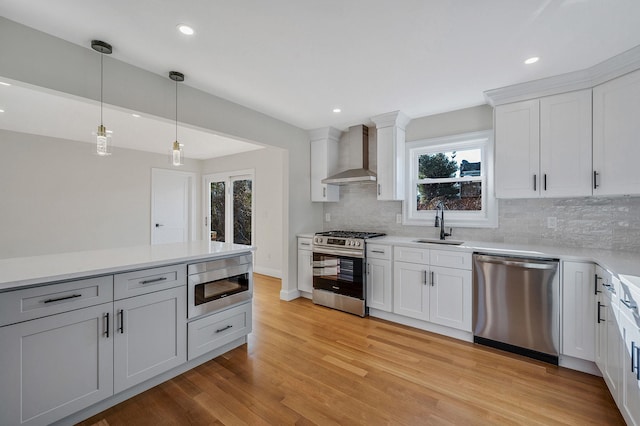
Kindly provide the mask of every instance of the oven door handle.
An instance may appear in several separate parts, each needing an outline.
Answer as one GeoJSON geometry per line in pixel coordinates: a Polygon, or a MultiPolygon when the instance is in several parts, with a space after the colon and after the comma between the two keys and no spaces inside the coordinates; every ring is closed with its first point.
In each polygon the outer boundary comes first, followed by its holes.
{"type": "Polygon", "coordinates": [[[323,254],[340,256],[344,256],[356,258],[364,258],[364,253],[360,250],[348,250],[332,248],[325,249],[321,247],[314,247],[312,251],[315,255],[315,253],[323,254]]]}

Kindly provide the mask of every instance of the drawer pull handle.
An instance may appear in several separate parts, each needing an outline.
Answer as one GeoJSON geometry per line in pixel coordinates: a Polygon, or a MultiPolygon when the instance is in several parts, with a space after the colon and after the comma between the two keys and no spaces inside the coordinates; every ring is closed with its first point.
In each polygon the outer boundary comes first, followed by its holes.
{"type": "Polygon", "coordinates": [[[620,299],[620,300],[625,306],[631,310],[635,310],[637,309],[637,305],[634,303],[630,301],[625,301],[627,300],[620,299]]]}
{"type": "Polygon", "coordinates": [[[119,316],[120,326],[118,330],[121,334],[124,334],[124,311],[122,308],[118,313],[119,316]]]}
{"type": "Polygon", "coordinates": [[[48,299],[43,301],[44,304],[49,303],[61,301],[70,299],[77,298],[83,296],[80,294],[74,294],[72,295],[63,297],[52,299],[48,299]]]}
{"type": "Polygon", "coordinates": [[[105,316],[106,324],[106,325],[104,334],[106,338],[109,338],[109,331],[110,327],[109,320],[109,313],[105,313],[104,318],[105,316]]]}
{"type": "Polygon", "coordinates": [[[371,250],[372,254],[373,253],[385,254],[385,252],[380,250],[371,250]]]}
{"type": "Polygon", "coordinates": [[[158,278],[150,279],[148,280],[140,281],[140,284],[148,284],[162,281],[167,280],[167,277],[160,277],[158,278]]]}
{"type": "Polygon", "coordinates": [[[233,327],[232,325],[228,325],[220,329],[218,329],[217,328],[216,333],[219,333],[227,330],[233,327]]]}
{"type": "Polygon", "coordinates": [[[598,301],[597,308],[597,323],[605,322],[605,321],[601,316],[601,308],[606,306],[600,303],[602,302],[598,301]]]}
{"type": "Polygon", "coordinates": [[[300,243],[301,245],[305,246],[309,246],[312,244],[308,243],[300,243]]]}
{"type": "Polygon", "coordinates": [[[635,359],[636,351],[636,346],[635,341],[632,341],[631,346],[631,372],[634,373],[637,368],[635,359]]]}

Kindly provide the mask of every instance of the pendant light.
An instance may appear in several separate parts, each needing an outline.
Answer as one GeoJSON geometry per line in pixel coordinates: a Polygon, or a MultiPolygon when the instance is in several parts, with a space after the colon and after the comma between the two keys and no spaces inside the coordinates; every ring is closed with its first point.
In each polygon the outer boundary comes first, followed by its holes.
{"type": "Polygon", "coordinates": [[[171,71],[169,74],[169,78],[175,82],[175,140],[172,145],[171,156],[173,165],[178,166],[183,165],[183,151],[182,149],[183,145],[178,142],[177,131],[178,133],[178,82],[184,81],[184,74],[176,71],[171,71]]]}
{"type": "Polygon", "coordinates": [[[96,51],[100,53],[100,124],[96,133],[96,153],[100,156],[106,156],[111,155],[111,132],[108,132],[106,128],[103,124],[103,60],[104,54],[112,54],[112,46],[105,42],[98,40],[91,40],[91,47],[96,51]]]}

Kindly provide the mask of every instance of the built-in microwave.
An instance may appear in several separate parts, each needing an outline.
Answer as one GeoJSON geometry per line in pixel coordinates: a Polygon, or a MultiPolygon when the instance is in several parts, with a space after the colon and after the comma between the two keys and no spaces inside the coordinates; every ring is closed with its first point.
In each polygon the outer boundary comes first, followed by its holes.
{"type": "Polygon", "coordinates": [[[189,264],[187,268],[188,278],[188,318],[194,318],[207,313],[213,312],[238,303],[251,299],[253,291],[252,254],[247,254],[204,262],[189,264]]]}

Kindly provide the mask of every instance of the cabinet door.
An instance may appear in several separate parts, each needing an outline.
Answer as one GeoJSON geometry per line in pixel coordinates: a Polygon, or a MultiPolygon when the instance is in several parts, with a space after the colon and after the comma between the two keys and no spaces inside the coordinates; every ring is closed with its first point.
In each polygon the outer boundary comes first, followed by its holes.
{"type": "Polygon", "coordinates": [[[496,198],[533,198],[539,195],[540,186],[539,165],[539,100],[530,100],[511,104],[496,106],[495,111],[495,178],[496,198]]]}
{"type": "Polygon", "coordinates": [[[595,361],[595,343],[596,317],[594,283],[595,266],[591,263],[563,262],[562,290],[563,294],[562,340],[562,354],[590,361],[595,361]]]}
{"type": "Polygon", "coordinates": [[[116,317],[116,326],[114,344],[114,389],[116,393],[142,382],[181,364],[186,362],[186,286],[170,289],[118,301],[114,305],[114,313],[116,317]]]}
{"type": "Polygon", "coordinates": [[[313,255],[311,250],[306,250],[298,249],[298,289],[306,292],[311,293],[313,289],[313,255]]]}
{"type": "Polygon", "coordinates": [[[394,126],[377,128],[377,200],[404,200],[404,182],[405,178],[404,174],[405,166],[404,164],[405,130],[394,126]]]}
{"type": "Polygon", "coordinates": [[[596,319],[595,342],[595,348],[594,359],[597,366],[603,375],[604,377],[605,374],[607,358],[607,337],[608,323],[606,320],[609,307],[604,303],[603,296],[599,295],[598,294],[596,304],[596,319]]]}
{"type": "MultiPolygon", "coordinates": [[[[622,374],[621,403],[618,404],[624,417],[628,424],[633,425],[640,425],[640,373],[637,372],[640,367],[640,351],[637,346],[640,345],[640,319],[634,315],[630,317],[625,314],[620,317],[621,323],[621,327],[624,339],[621,345],[624,353],[621,358],[622,364],[622,374]]],[[[628,308],[622,307],[623,310],[628,308]]]]}
{"type": "Polygon", "coordinates": [[[617,400],[620,394],[621,390],[622,375],[623,373],[621,364],[622,360],[620,351],[623,347],[622,331],[619,325],[619,309],[612,299],[605,298],[605,304],[607,305],[606,326],[607,330],[606,335],[606,352],[605,369],[603,372],[603,376],[613,397],[617,400]]]}
{"type": "Polygon", "coordinates": [[[472,273],[468,270],[464,270],[431,266],[431,282],[429,299],[430,301],[429,320],[434,323],[470,332],[472,328],[472,273]]]}
{"type": "Polygon", "coordinates": [[[563,197],[592,196],[592,104],[591,89],[545,97],[540,100],[540,175],[541,195],[545,197],[563,197]]]}
{"type": "Polygon", "coordinates": [[[429,320],[429,290],[428,283],[429,269],[427,265],[418,264],[403,262],[394,262],[393,299],[394,313],[423,320],[429,320]]]}
{"type": "Polygon", "coordinates": [[[393,311],[392,296],[392,285],[391,262],[387,260],[377,259],[367,259],[367,306],[377,309],[389,312],[393,311]]]}
{"type": "Polygon", "coordinates": [[[638,111],[640,111],[640,70],[631,73],[597,86],[593,90],[593,170],[598,173],[593,191],[593,195],[631,195],[640,193],[640,175],[637,171],[637,160],[640,156],[640,144],[637,139],[640,132],[640,120],[638,120],[638,111]]]}
{"type": "Polygon", "coordinates": [[[339,201],[339,186],[335,185],[323,184],[321,181],[336,172],[338,161],[338,141],[331,139],[311,141],[311,200],[314,202],[335,202],[339,201]]]}
{"type": "Polygon", "coordinates": [[[112,337],[113,325],[110,317],[113,303],[104,304],[24,322],[0,328],[0,384],[0,425],[42,425],[49,424],[113,395],[113,341],[112,337]]]}

